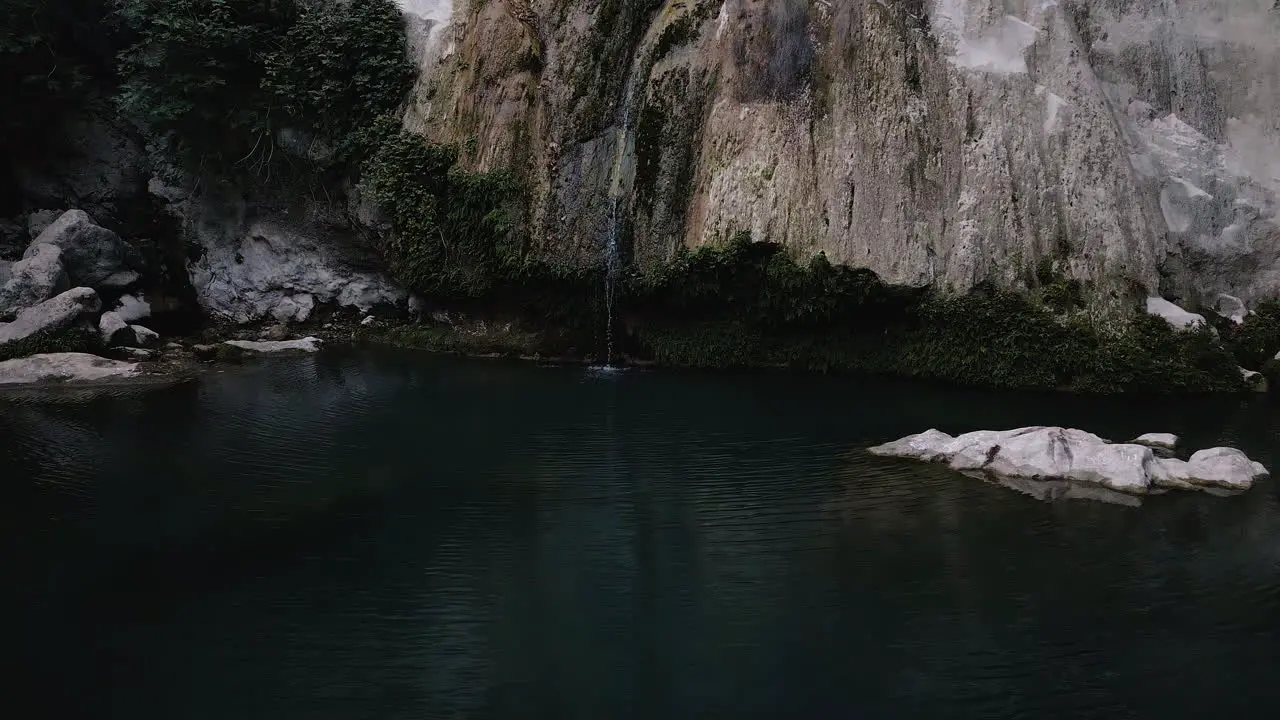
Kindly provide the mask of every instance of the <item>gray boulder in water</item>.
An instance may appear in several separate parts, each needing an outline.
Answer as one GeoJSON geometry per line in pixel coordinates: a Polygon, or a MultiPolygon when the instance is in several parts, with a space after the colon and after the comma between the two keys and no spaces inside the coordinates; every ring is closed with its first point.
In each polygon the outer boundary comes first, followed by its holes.
{"type": "Polygon", "coordinates": [[[0,271],[0,317],[11,315],[22,309],[39,304],[68,289],[71,285],[66,271],[62,264],[60,247],[48,244],[38,244],[30,247],[23,259],[0,271]]]}
{"type": "Polygon", "coordinates": [[[118,286],[124,279],[135,280],[134,268],[140,264],[136,252],[115,233],[96,224],[91,216],[80,210],[69,210],[42,231],[25,253],[24,258],[32,256],[40,244],[57,245],[62,251],[62,261],[73,285],[100,288],[109,283],[118,286]]]}
{"type": "Polygon", "coordinates": [[[1055,427],[1030,427],[1004,431],[976,431],[953,437],[937,430],[931,430],[869,449],[872,454],[946,463],[953,469],[963,472],[982,472],[1001,479],[1024,480],[1058,480],[1085,483],[1125,493],[1142,494],[1163,488],[1247,490],[1256,480],[1268,476],[1266,468],[1234,448],[1216,448],[1197,452],[1187,461],[1158,458],[1148,445],[1133,443],[1112,443],[1085,431],[1055,427]]]}
{"type": "Polygon", "coordinates": [[[42,338],[48,338],[69,330],[87,316],[100,310],[101,303],[96,292],[90,288],[80,287],[71,289],[35,306],[19,311],[15,320],[9,323],[0,323],[0,357],[30,352],[23,345],[37,342],[42,338]]]}

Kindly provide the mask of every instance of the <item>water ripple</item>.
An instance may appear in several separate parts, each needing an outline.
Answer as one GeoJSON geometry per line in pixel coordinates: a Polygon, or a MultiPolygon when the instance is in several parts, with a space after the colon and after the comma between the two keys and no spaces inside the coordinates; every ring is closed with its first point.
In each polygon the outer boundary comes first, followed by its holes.
{"type": "Polygon", "coordinates": [[[1206,712],[1257,715],[1280,708],[1268,671],[1280,661],[1280,514],[1274,482],[1232,499],[1180,494],[1149,498],[1139,508],[1061,497],[1061,488],[1008,487],[930,466],[875,458],[860,450],[871,442],[934,425],[951,429],[1064,421],[1118,437],[1159,426],[1206,444],[1226,436],[1269,464],[1280,458],[1275,408],[1129,408],[1100,401],[1094,406],[835,379],[626,372],[435,360],[418,355],[325,355],[256,364],[142,396],[97,396],[78,402],[8,404],[0,412],[0,457],[11,493],[0,509],[4,546],[24,549],[9,566],[14,645],[30,657],[16,686],[69,715],[88,707],[98,716],[223,718],[816,717],[1202,717],[1206,712]]]}

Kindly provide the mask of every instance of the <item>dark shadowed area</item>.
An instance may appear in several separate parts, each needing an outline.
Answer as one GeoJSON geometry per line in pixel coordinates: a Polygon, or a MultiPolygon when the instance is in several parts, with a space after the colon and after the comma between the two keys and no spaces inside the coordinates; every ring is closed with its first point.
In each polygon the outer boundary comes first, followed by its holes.
{"type": "Polygon", "coordinates": [[[935,426],[948,432],[1047,423],[1075,426],[1119,440],[1150,430],[1182,433],[1188,448],[1233,444],[1275,469],[1280,461],[1280,412],[1264,400],[1004,395],[875,380],[778,374],[592,373],[583,369],[444,359],[399,352],[329,353],[230,370],[180,387],[61,403],[0,404],[0,544],[4,574],[0,595],[7,700],[26,717],[159,719],[872,717],[973,718],[1273,716],[1280,708],[1274,673],[1280,657],[1280,503],[1272,480],[1234,498],[1182,493],[1150,498],[1137,507],[1078,500],[1049,503],[938,467],[868,457],[861,447],[935,426]]]}

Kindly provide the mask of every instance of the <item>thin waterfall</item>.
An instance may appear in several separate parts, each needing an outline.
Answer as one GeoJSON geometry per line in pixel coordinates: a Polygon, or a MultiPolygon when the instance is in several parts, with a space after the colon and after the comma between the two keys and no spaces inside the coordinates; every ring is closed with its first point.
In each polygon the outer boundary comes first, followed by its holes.
{"type": "Polygon", "coordinates": [[[622,102],[619,108],[615,124],[614,156],[610,174],[608,223],[605,236],[604,251],[606,307],[607,314],[605,367],[611,367],[614,356],[613,332],[615,295],[621,269],[620,238],[624,223],[625,206],[633,184],[635,167],[633,126],[636,103],[639,99],[643,79],[647,78],[649,49],[652,44],[647,34],[640,44],[629,68],[622,102]]]}

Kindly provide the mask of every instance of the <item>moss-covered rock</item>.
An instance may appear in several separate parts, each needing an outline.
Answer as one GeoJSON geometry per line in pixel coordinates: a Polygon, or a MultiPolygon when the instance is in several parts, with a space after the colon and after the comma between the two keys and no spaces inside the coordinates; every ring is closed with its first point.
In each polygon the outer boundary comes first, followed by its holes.
{"type": "Polygon", "coordinates": [[[35,354],[72,352],[101,353],[105,348],[98,333],[85,324],[61,331],[40,333],[21,340],[0,346],[0,361],[30,356],[35,354]]]}
{"type": "MultiPolygon", "coordinates": [[[[1069,390],[1087,392],[1232,392],[1246,389],[1236,358],[1209,328],[1183,332],[1143,312],[1097,324],[1086,313],[1064,314],[1039,297],[982,287],[964,296],[948,296],[925,289],[889,286],[868,270],[831,265],[822,255],[804,265],[796,263],[777,244],[752,242],[748,234],[740,234],[723,246],[686,253],[674,262],[619,278],[614,299],[616,354],[669,366],[709,368],[788,367],[815,371],[852,371],[921,378],[992,388],[1069,390]]],[[[526,265],[500,265],[490,291],[470,297],[468,309],[517,323],[518,333],[502,322],[461,330],[457,327],[423,326],[398,332],[392,342],[462,353],[602,357],[605,317],[600,273],[526,265]]]]}

